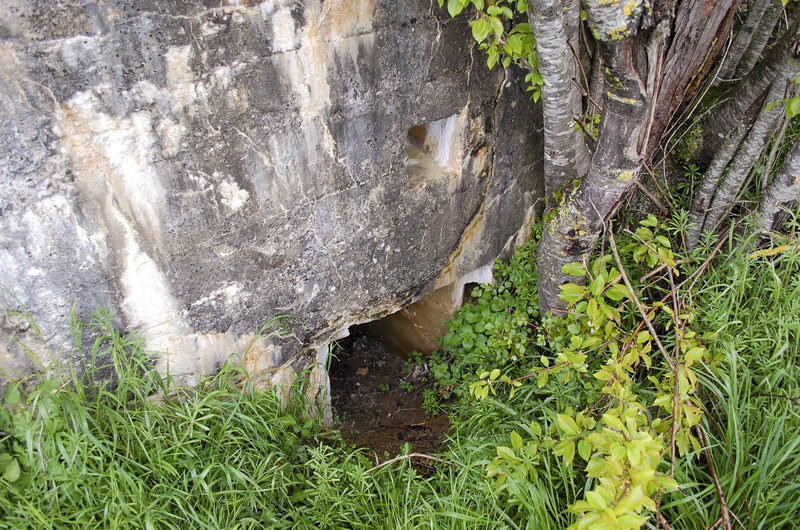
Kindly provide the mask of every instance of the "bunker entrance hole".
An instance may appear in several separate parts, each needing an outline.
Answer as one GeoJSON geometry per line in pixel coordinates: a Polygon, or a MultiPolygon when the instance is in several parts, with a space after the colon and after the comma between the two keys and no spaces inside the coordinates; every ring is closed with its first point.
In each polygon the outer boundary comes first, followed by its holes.
{"type": "Polygon", "coordinates": [[[385,317],[349,328],[349,336],[335,342],[330,366],[331,402],[335,423],[347,440],[358,446],[371,448],[381,457],[385,451],[392,457],[400,452],[404,444],[410,443],[413,451],[425,453],[438,451],[451,425],[446,415],[438,413],[432,416],[422,408],[426,393],[435,392],[429,376],[427,363],[414,364],[411,353],[417,351],[427,355],[436,349],[435,338],[443,335],[448,330],[443,324],[453,312],[453,287],[447,287],[433,292],[419,301],[385,317]]]}

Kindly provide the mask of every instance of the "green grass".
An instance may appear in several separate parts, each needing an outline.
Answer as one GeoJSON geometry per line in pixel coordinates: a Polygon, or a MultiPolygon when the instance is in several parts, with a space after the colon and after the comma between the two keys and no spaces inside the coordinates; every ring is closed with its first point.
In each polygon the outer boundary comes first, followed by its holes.
{"type": "MultiPolygon", "coordinates": [[[[796,517],[800,510],[800,250],[795,239],[790,249],[772,258],[750,258],[744,250],[737,250],[720,260],[718,266],[710,270],[695,293],[694,303],[702,311],[701,323],[704,328],[718,333],[710,348],[725,359],[714,375],[708,372],[700,379],[707,409],[706,427],[717,474],[729,506],[746,528],[789,528],[797,526],[796,517]]],[[[684,461],[681,471],[684,483],[697,485],[671,497],[664,507],[676,528],[708,528],[720,517],[720,504],[705,460],[684,461]]]]}
{"type": "Polygon", "coordinates": [[[5,406],[0,414],[1,451],[21,464],[21,474],[1,476],[0,528],[442,528],[515,528],[485,480],[482,462],[495,448],[456,441],[431,479],[420,476],[409,459],[369,472],[378,460],[370,451],[349,449],[336,432],[326,431],[300,400],[282,408],[274,392],[257,390],[245,383],[242,369],[229,365],[194,389],[176,389],[149,368],[147,359],[137,338],[124,337],[112,326],[108,315],[101,312],[92,324],[92,334],[99,334],[92,349],[96,368],[64,378],[46,378],[26,388],[13,382],[6,390],[5,406]],[[94,376],[104,368],[101,359],[108,359],[118,377],[106,382],[94,376]]]}
{"type": "MultiPolygon", "coordinates": [[[[335,431],[326,431],[300,397],[283,408],[274,392],[250,387],[242,369],[230,364],[195,389],[180,389],[154,372],[138,338],[120,335],[106,312],[99,312],[85,333],[79,321],[72,322],[77,345],[92,336],[91,368],[77,367],[66,377],[43,377],[37,381],[8,384],[0,414],[0,528],[375,528],[538,529],[563,528],[577,520],[565,507],[582,498],[591,485],[579,465],[568,466],[549,451],[542,452],[536,479],[512,479],[498,492],[484,467],[497,455],[497,446],[508,445],[512,429],[524,435],[531,420],[540,421],[547,432],[554,411],[573,405],[572,386],[520,387],[513,401],[503,394],[480,401],[465,396],[450,408],[454,430],[430,477],[419,474],[409,458],[372,470],[388,457],[348,446],[335,431]]],[[[704,426],[718,478],[729,506],[745,528],[791,528],[800,509],[800,251],[794,237],[789,250],[772,257],[752,258],[739,249],[718,258],[692,292],[691,304],[698,310],[697,331],[716,333],[708,347],[721,361],[715,371],[700,370],[699,395],[706,409],[704,426]]],[[[689,454],[677,463],[675,476],[682,488],[661,498],[661,511],[674,528],[709,528],[721,517],[720,500],[708,464],[701,454],[689,454]]]]}

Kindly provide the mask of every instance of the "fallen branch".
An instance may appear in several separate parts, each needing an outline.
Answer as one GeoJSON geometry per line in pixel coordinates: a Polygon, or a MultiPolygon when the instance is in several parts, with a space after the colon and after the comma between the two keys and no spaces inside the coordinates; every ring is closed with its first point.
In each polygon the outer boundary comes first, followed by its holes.
{"type": "Polygon", "coordinates": [[[420,458],[432,460],[439,462],[443,462],[443,460],[437,457],[432,456],[420,453],[412,453],[405,455],[401,455],[375,466],[364,472],[366,474],[378,469],[399,461],[411,458],[420,458]]]}

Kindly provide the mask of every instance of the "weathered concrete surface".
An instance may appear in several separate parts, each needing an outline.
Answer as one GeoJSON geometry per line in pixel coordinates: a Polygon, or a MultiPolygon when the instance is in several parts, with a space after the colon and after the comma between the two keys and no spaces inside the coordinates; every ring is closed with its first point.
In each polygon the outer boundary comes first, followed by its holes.
{"type": "MultiPolygon", "coordinates": [[[[526,236],[541,194],[539,121],[516,75],[487,71],[481,51],[471,49],[466,19],[449,20],[433,0],[279,0],[230,2],[174,0],[5,0],[0,22],[0,302],[7,310],[28,307],[48,345],[36,342],[37,329],[9,312],[1,319],[0,368],[12,376],[32,370],[32,362],[13,337],[27,343],[44,362],[72,347],[66,320],[72,306],[85,319],[96,306],[108,305],[126,331],[142,331],[163,372],[168,367],[178,382],[192,384],[235,354],[242,355],[246,368],[274,381],[290,381],[295,371],[326,355],[313,350],[357,323],[388,314],[507,253],[526,236]],[[264,322],[283,313],[296,317],[290,334],[282,337],[257,335],[264,322]]],[[[325,373],[313,374],[324,385],[325,373]]]]}

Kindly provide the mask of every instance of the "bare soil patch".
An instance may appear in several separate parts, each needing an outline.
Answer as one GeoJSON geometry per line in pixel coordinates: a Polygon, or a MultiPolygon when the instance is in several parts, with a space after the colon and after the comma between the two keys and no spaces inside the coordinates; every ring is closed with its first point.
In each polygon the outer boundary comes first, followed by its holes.
{"type": "Polygon", "coordinates": [[[379,457],[398,455],[404,443],[410,443],[414,452],[433,454],[439,450],[450,425],[446,413],[433,418],[422,410],[423,392],[433,384],[426,379],[425,369],[419,366],[410,373],[403,372],[404,359],[387,351],[380,340],[366,335],[354,330],[351,336],[339,342],[331,368],[332,402],[335,420],[345,439],[360,447],[374,449],[379,457]]]}

